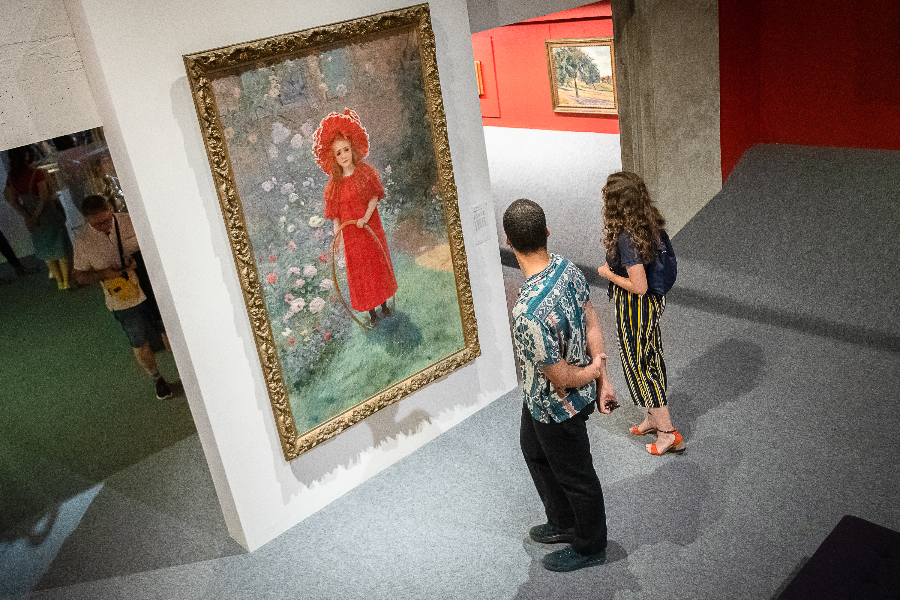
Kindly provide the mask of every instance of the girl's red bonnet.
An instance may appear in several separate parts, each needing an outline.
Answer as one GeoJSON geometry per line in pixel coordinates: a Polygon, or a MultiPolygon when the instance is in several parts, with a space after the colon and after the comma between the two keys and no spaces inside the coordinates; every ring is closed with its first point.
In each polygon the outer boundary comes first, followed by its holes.
{"type": "Polygon", "coordinates": [[[322,120],[314,135],[313,150],[317,163],[327,175],[331,175],[334,163],[332,146],[337,135],[342,134],[351,144],[359,158],[365,158],[369,150],[369,143],[367,133],[355,111],[346,108],[343,114],[332,112],[322,120]]]}

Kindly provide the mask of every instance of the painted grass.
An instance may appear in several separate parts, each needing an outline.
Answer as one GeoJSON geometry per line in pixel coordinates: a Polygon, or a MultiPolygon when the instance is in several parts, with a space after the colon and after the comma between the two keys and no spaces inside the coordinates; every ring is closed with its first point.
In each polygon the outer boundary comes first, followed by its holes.
{"type": "MultiPolygon", "coordinates": [[[[435,271],[419,266],[410,258],[401,255],[393,257],[398,286],[394,316],[380,322],[375,329],[366,331],[354,323],[351,337],[340,346],[335,346],[333,354],[326,358],[318,377],[297,389],[291,391],[290,402],[298,431],[306,432],[436,362],[462,349],[464,344],[454,276],[452,272],[435,271]]],[[[362,321],[368,316],[359,315],[362,321]]]]}
{"type": "Polygon", "coordinates": [[[583,84],[579,84],[578,91],[579,96],[576,99],[575,92],[575,88],[570,86],[562,86],[558,88],[558,96],[560,104],[578,106],[609,107],[613,107],[613,93],[611,84],[602,84],[597,84],[597,90],[583,84]]]}

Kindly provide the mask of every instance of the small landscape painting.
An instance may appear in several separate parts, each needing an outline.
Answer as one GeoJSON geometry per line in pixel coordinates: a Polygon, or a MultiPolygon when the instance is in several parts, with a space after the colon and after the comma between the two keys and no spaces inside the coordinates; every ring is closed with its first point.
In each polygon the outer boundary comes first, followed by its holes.
{"type": "Polygon", "coordinates": [[[613,45],[612,38],[585,38],[546,40],[546,47],[553,108],[554,112],[563,112],[617,114],[616,90],[613,45]]]}

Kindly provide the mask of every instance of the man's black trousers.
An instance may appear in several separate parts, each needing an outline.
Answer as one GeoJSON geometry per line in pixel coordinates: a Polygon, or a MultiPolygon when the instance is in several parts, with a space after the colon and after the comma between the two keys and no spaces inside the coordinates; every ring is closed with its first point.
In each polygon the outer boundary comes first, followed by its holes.
{"type": "Polygon", "coordinates": [[[593,403],[580,413],[560,423],[542,423],[534,419],[523,402],[520,435],[520,442],[523,455],[546,512],[548,523],[563,529],[574,528],[576,537],[572,545],[574,550],[584,555],[597,553],[605,549],[607,541],[607,531],[604,500],[601,485],[593,466],[586,426],[587,417],[593,409],[593,403]]]}

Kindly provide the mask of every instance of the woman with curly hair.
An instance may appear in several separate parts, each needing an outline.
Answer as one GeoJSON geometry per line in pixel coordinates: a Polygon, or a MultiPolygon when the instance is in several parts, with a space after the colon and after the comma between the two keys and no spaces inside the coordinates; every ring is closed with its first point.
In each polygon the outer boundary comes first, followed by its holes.
{"type": "Polygon", "coordinates": [[[656,443],[646,445],[647,451],[654,455],[684,451],[685,445],[682,437],[672,425],[666,399],[666,372],[659,325],[665,306],[665,296],[649,293],[646,266],[653,264],[662,241],[665,219],[653,203],[642,179],[634,173],[618,172],[609,176],[602,190],[604,227],[603,242],[606,248],[606,262],[597,272],[609,281],[609,292],[616,305],[618,343],[625,375],[634,404],[648,410],[644,420],[630,430],[633,435],[657,434],[656,443]]]}
{"type": "Polygon", "coordinates": [[[377,202],[386,196],[376,170],[363,161],[369,150],[368,136],[355,112],[348,109],[342,114],[332,112],[323,120],[315,133],[313,150],[318,164],[330,177],[324,191],[325,205],[324,216],[334,222],[335,244],[340,234],[343,238],[348,283],[352,309],[361,312],[369,312],[371,326],[380,319],[375,310],[380,304],[382,317],[392,316],[386,302],[398,290],[384,232],[377,208],[377,202]]]}

